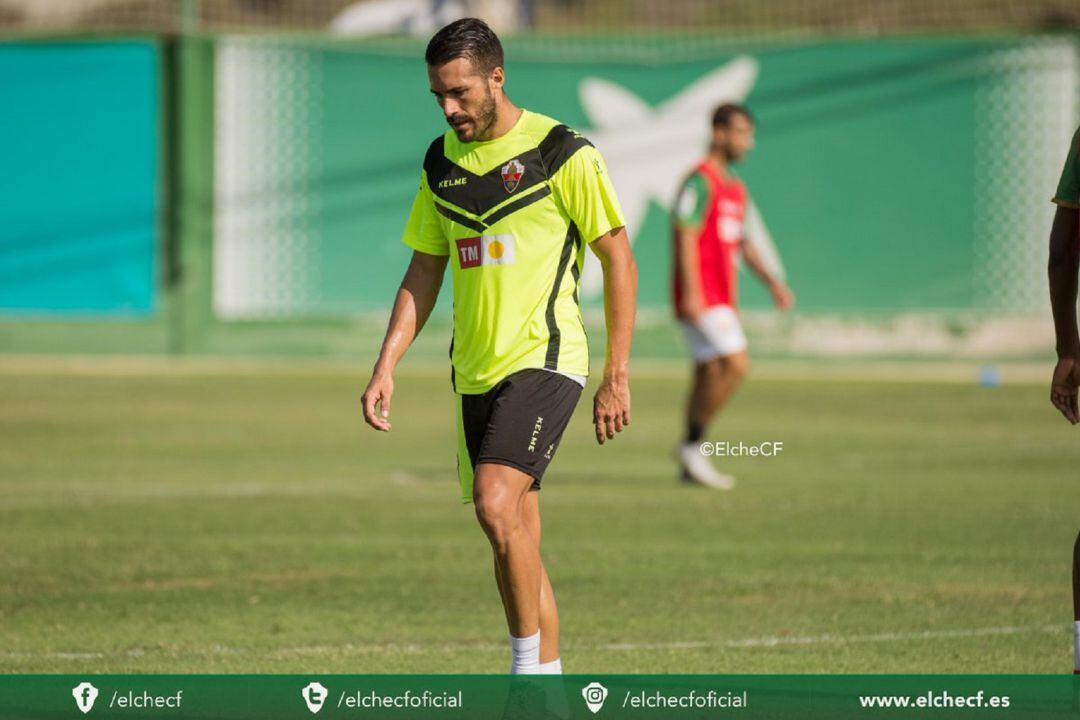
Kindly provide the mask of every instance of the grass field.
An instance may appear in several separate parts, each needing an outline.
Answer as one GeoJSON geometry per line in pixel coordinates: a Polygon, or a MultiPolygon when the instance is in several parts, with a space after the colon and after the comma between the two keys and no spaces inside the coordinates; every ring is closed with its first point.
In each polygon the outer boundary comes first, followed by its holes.
{"type": "MultiPolygon", "coordinates": [[[[0,672],[505,672],[509,657],[486,541],[455,487],[452,406],[446,373],[400,373],[390,433],[382,436],[363,426],[358,401],[366,376],[332,371],[25,373],[0,369],[0,672]]],[[[1080,521],[1080,435],[1052,412],[1041,384],[986,389],[972,384],[752,379],[710,434],[712,440],[784,441],[782,456],[726,462],[741,484],[729,494],[676,485],[670,452],[680,430],[681,366],[634,380],[634,424],[612,444],[597,448],[589,423],[591,385],[545,480],[543,553],[561,606],[566,672],[873,673],[1068,672],[1071,668],[1070,552],[1080,521]]]]}

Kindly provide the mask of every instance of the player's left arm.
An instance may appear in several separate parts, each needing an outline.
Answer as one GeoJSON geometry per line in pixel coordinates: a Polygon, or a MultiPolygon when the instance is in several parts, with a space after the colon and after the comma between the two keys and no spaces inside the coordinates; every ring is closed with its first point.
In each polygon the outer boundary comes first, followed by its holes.
{"type": "Polygon", "coordinates": [[[637,275],[636,263],[629,242],[625,227],[617,227],[589,244],[602,265],[604,282],[604,300],[607,341],[604,369],[601,383],[594,398],[594,425],[598,443],[602,444],[630,424],[631,416],[629,381],[629,360],[636,309],[637,275]]]}
{"type": "Polygon", "coordinates": [[[594,426],[598,443],[603,444],[630,423],[629,359],[636,308],[637,269],[625,228],[626,222],[602,156],[589,142],[578,136],[572,141],[578,145],[552,178],[552,186],[581,237],[587,241],[599,260],[603,269],[607,346],[603,377],[594,399],[594,426]]]}
{"type": "Polygon", "coordinates": [[[768,289],[777,308],[781,310],[786,310],[793,306],[795,300],[793,292],[780,278],[776,277],[769,271],[756,248],[744,239],[741,243],[741,248],[744,260],[748,266],[768,289]]]}

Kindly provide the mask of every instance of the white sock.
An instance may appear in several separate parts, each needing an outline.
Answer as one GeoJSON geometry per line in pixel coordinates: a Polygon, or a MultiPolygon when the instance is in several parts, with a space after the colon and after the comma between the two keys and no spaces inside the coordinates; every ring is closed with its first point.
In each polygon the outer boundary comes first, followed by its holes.
{"type": "Polygon", "coordinates": [[[535,674],[539,672],[540,633],[539,630],[531,636],[521,638],[510,636],[510,640],[512,652],[512,662],[510,674],[535,674]]]}
{"type": "Polygon", "coordinates": [[[1076,621],[1074,624],[1074,650],[1075,660],[1074,669],[1078,672],[1080,672],[1080,621],[1076,621]]]}
{"type": "Polygon", "coordinates": [[[561,658],[555,658],[557,659],[547,662],[539,663],[539,674],[556,674],[554,675],[562,674],[561,658]]]}

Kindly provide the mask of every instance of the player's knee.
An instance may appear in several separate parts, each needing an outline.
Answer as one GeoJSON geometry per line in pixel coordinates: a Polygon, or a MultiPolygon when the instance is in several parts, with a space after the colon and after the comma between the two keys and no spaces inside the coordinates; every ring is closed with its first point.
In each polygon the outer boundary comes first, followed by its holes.
{"type": "Polygon", "coordinates": [[[710,385],[718,383],[723,379],[724,366],[722,357],[698,363],[695,367],[696,375],[699,382],[710,385]]]}
{"type": "Polygon", "coordinates": [[[488,501],[482,501],[475,504],[476,515],[480,524],[496,551],[504,549],[509,545],[510,539],[519,521],[513,508],[504,503],[499,503],[488,501]]]}
{"type": "Polygon", "coordinates": [[[734,380],[742,380],[748,375],[750,368],[750,362],[749,355],[745,352],[740,352],[727,357],[725,360],[725,370],[734,380]]]}
{"type": "Polygon", "coordinates": [[[505,489],[493,484],[475,484],[474,489],[474,508],[479,523],[496,550],[505,546],[520,521],[518,504],[505,489]]]}

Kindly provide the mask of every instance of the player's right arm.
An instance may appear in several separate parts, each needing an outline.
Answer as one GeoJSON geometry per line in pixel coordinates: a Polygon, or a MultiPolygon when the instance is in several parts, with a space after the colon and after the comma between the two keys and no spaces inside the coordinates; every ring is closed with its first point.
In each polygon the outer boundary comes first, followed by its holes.
{"type": "Polygon", "coordinates": [[[1080,411],[1078,407],[1078,390],[1080,386],[1080,338],[1078,334],[1076,310],[1078,277],[1080,270],[1080,180],[1080,129],[1074,136],[1057,191],[1053,200],[1058,205],[1050,234],[1048,272],[1051,302],[1055,326],[1057,362],[1052,375],[1051,390],[1051,403],[1073,424],[1080,422],[1080,411]]]}
{"type": "Polygon", "coordinates": [[[372,376],[362,398],[365,421],[378,430],[389,431],[391,427],[389,420],[393,383],[392,372],[426,322],[436,302],[449,256],[438,256],[415,251],[398,290],[388,327],[372,376]]]}
{"type": "Polygon", "coordinates": [[[673,214],[675,241],[675,261],[682,291],[681,296],[681,307],[676,308],[677,314],[695,323],[704,308],[703,295],[700,280],[700,265],[698,249],[698,239],[705,216],[708,199],[708,187],[701,175],[695,172],[686,181],[680,191],[673,214]]]}
{"type": "Polygon", "coordinates": [[[391,428],[389,420],[392,393],[394,389],[392,375],[394,369],[426,322],[437,300],[449,258],[449,244],[436,215],[431,192],[426,183],[426,177],[422,176],[402,240],[407,245],[413,248],[413,254],[396,296],[390,320],[372,376],[362,397],[364,420],[375,429],[388,432],[391,428]]]}

